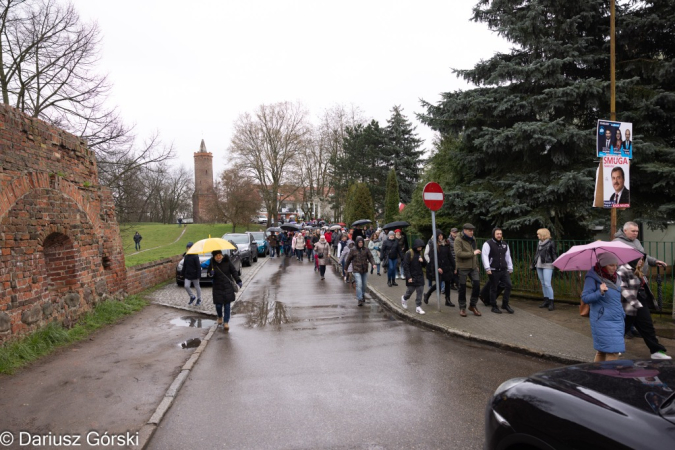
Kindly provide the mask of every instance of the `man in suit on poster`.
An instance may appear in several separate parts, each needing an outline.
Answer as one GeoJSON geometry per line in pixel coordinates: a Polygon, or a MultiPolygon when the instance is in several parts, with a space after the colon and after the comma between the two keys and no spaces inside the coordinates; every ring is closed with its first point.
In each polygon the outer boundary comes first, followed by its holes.
{"type": "Polygon", "coordinates": [[[611,175],[612,185],[614,189],[614,193],[610,197],[609,201],[613,204],[630,204],[630,194],[628,189],[624,185],[625,181],[625,177],[624,170],[618,166],[612,169],[611,175]]]}

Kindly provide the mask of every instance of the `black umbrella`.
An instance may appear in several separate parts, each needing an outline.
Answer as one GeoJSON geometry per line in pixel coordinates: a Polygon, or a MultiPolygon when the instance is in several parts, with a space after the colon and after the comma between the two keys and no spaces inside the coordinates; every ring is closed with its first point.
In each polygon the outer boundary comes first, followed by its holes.
{"type": "Polygon", "coordinates": [[[353,227],[367,224],[372,223],[372,221],[367,219],[363,219],[353,222],[351,226],[353,227]]]}
{"type": "Polygon", "coordinates": [[[280,228],[287,231],[300,231],[300,226],[295,223],[287,223],[282,225],[281,224],[280,228]]]}
{"type": "Polygon", "coordinates": [[[341,230],[342,228],[342,226],[338,224],[332,224],[327,228],[330,230],[341,230]]]}
{"type": "Polygon", "coordinates": [[[265,231],[269,232],[273,232],[278,233],[282,231],[283,230],[279,227],[270,227],[265,231]]]}
{"type": "Polygon", "coordinates": [[[383,230],[389,230],[393,229],[402,228],[410,226],[410,224],[406,221],[397,221],[385,225],[383,226],[383,230]]]}

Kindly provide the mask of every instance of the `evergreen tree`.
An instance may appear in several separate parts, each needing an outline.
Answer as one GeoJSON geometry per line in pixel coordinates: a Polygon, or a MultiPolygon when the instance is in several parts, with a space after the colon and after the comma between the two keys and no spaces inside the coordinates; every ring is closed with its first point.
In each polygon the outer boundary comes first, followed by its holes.
{"type": "Polygon", "coordinates": [[[382,156],[387,163],[389,168],[394,167],[398,178],[401,200],[406,204],[410,201],[413,192],[419,180],[423,152],[420,148],[422,144],[422,140],[418,138],[414,128],[409,120],[403,115],[401,106],[393,106],[392,114],[388,121],[385,130],[385,140],[382,156]]]}
{"type": "Polygon", "coordinates": [[[392,167],[387,177],[387,186],[384,210],[384,220],[385,224],[394,221],[399,212],[399,207],[400,197],[396,171],[392,167]]]}
{"type": "Polygon", "coordinates": [[[355,201],[357,186],[358,183],[354,182],[349,187],[347,193],[344,211],[344,216],[343,216],[345,223],[349,226],[353,220],[354,214],[355,201]]]}
{"type": "MultiPolygon", "coordinates": [[[[481,0],[474,9],[474,21],[483,22],[515,45],[509,54],[498,54],[468,70],[457,70],[456,74],[479,87],[470,90],[446,93],[436,106],[425,102],[427,113],[420,119],[443,134],[458,136],[461,142],[454,160],[453,174],[456,185],[451,190],[450,207],[460,217],[486,227],[494,225],[529,233],[540,226],[553,227],[558,235],[581,236],[589,233],[589,225],[596,216],[608,220],[609,212],[591,208],[598,159],[595,154],[595,132],[597,120],[609,118],[610,96],[609,76],[609,13],[607,0],[481,0]]],[[[649,216],[657,220],[672,210],[675,185],[673,145],[673,48],[673,1],[617,4],[617,121],[634,121],[636,156],[631,165],[631,208],[622,214],[623,218],[649,216]],[[647,171],[659,176],[663,188],[656,197],[652,188],[654,176],[647,171]]]]}
{"type": "Polygon", "coordinates": [[[363,183],[353,183],[353,194],[350,200],[350,205],[348,206],[349,216],[346,223],[349,227],[354,221],[365,219],[374,220],[374,214],[373,199],[370,191],[367,185],[363,183]]]}

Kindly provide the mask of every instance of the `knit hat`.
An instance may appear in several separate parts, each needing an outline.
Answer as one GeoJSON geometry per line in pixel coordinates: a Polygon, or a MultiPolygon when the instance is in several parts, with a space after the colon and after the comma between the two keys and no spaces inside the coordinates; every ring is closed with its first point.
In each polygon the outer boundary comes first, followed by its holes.
{"type": "Polygon", "coordinates": [[[396,228],[395,233],[401,233],[401,229],[397,229],[396,228]]]}
{"type": "Polygon", "coordinates": [[[388,236],[395,236],[395,235],[394,231],[389,231],[388,236]]]}
{"type": "Polygon", "coordinates": [[[186,246],[188,248],[192,247],[194,245],[193,242],[188,242],[186,246]]]}
{"type": "Polygon", "coordinates": [[[608,252],[600,253],[597,257],[598,262],[602,268],[609,265],[618,264],[618,260],[616,256],[612,253],[608,252]]]}

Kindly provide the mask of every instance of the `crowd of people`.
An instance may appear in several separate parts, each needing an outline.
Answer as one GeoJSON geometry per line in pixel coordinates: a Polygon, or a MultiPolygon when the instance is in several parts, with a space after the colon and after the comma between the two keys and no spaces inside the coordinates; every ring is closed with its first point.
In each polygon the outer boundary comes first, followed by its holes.
{"type": "MultiPolygon", "coordinates": [[[[267,237],[271,257],[285,257],[313,263],[323,282],[331,253],[339,261],[343,282],[355,284],[357,306],[364,305],[368,274],[387,272],[387,286],[396,287],[398,279],[405,280],[406,291],[401,297],[401,308],[408,309],[407,303],[415,293],[415,312],[425,314],[421,303],[428,304],[430,296],[437,290],[444,294],[446,307],[455,307],[450,295],[451,290],[457,290],[460,317],[467,317],[467,310],[475,316],[481,316],[478,306],[479,299],[496,314],[515,313],[509,302],[512,286],[511,278],[514,268],[509,245],[504,241],[502,228],[495,227],[490,238],[479,249],[474,235],[475,227],[466,222],[460,231],[453,227],[447,236],[440,228],[427,243],[416,238],[409,249],[407,237],[401,229],[387,231],[371,227],[328,230],[324,229],[272,232],[267,237]],[[479,264],[483,265],[489,280],[481,290],[479,264]],[[471,289],[467,306],[467,283],[470,279],[471,289]],[[497,307],[497,299],[502,296],[501,305],[497,307]],[[424,292],[426,278],[429,290],[424,292]]],[[[617,359],[625,350],[624,335],[628,335],[632,326],[644,340],[653,359],[671,359],[656,337],[649,309],[654,307],[654,299],[643,272],[645,266],[666,266],[665,262],[647,255],[638,238],[638,225],[629,221],[614,237],[644,254],[643,258],[620,265],[612,253],[603,253],[598,256],[596,265],[587,272],[581,300],[590,305],[591,328],[597,361],[617,359]]],[[[226,255],[216,250],[212,258],[200,264],[197,255],[186,255],[183,272],[190,303],[201,304],[199,281],[202,268],[207,268],[214,281],[213,289],[219,322],[227,328],[230,315],[230,304],[241,281],[226,255]],[[196,297],[190,289],[190,283],[197,289],[196,297]]],[[[548,229],[543,228],[536,231],[539,242],[530,267],[537,271],[543,294],[541,308],[555,309],[552,282],[554,263],[558,256],[556,246],[548,229]]]]}

